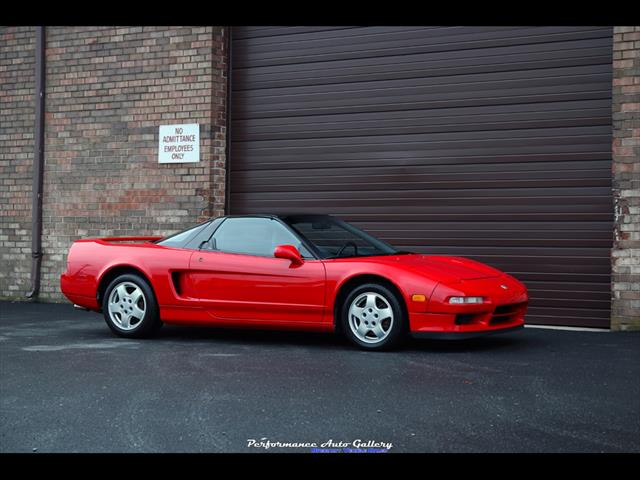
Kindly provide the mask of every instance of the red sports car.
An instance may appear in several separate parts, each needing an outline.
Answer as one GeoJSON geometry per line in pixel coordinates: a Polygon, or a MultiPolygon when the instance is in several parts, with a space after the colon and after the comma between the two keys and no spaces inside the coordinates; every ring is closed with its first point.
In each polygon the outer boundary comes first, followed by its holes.
{"type": "Polygon", "coordinates": [[[401,251],[345,222],[327,215],[249,215],[218,217],[168,237],[126,237],[77,240],[70,248],[66,272],[61,275],[61,291],[78,306],[103,313],[107,324],[115,334],[126,337],[140,337],[152,335],[163,323],[341,332],[359,347],[371,350],[387,349],[397,345],[406,335],[457,338],[512,330],[523,326],[528,297],[526,287],[513,277],[484,264],[465,258],[417,254],[401,251]]]}

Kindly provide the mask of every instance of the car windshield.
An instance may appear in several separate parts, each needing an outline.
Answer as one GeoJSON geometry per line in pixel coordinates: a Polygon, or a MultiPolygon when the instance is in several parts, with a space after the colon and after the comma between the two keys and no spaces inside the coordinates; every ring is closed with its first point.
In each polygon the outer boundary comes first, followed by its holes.
{"type": "Polygon", "coordinates": [[[280,218],[302,237],[308,243],[315,248],[320,257],[325,259],[364,256],[390,255],[404,253],[397,250],[390,245],[341,220],[329,216],[297,215],[280,217],[280,218]]]}

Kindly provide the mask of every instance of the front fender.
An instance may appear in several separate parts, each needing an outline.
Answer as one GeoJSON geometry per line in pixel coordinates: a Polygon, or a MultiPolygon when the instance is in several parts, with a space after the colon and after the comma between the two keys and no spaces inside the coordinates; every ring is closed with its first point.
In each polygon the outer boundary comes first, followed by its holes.
{"type": "Polygon", "coordinates": [[[333,307],[343,287],[360,277],[374,276],[383,279],[396,287],[401,294],[409,312],[423,312],[427,311],[429,300],[438,282],[428,279],[421,275],[393,265],[368,264],[364,262],[328,261],[324,263],[327,273],[327,290],[329,294],[329,305],[333,307]],[[424,301],[417,301],[413,299],[414,295],[424,295],[424,301]]]}

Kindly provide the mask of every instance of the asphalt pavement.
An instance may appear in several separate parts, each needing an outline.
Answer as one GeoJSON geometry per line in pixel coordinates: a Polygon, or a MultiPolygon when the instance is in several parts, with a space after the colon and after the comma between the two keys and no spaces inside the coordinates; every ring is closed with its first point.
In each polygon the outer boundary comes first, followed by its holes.
{"type": "Polygon", "coordinates": [[[130,340],[114,337],[99,314],[74,310],[70,304],[0,303],[0,452],[310,452],[312,448],[378,450],[393,452],[640,452],[640,333],[558,331],[528,328],[518,332],[459,342],[412,340],[399,351],[378,353],[360,351],[333,334],[235,330],[165,326],[154,340],[130,340]]]}

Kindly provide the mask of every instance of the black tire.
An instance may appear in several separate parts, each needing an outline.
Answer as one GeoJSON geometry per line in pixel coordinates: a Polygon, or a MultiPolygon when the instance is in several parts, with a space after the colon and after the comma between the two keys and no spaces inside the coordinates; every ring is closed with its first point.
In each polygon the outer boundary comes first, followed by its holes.
{"type": "Polygon", "coordinates": [[[109,327],[116,335],[127,338],[143,338],[153,336],[162,325],[159,316],[159,310],[156,298],[150,286],[146,280],[138,275],[134,274],[124,274],[117,277],[107,286],[102,301],[102,309],[105,321],[109,327]],[[132,293],[137,293],[133,285],[137,286],[141,292],[143,297],[135,303],[125,301],[126,296],[121,299],[117,293],[114,296],[126,311],[133,313],[136,306],[140,309],[135,311],[145,311],[141,318],[137,317],[124,317],[130,319],[130,325],[129,329],[123,327],[126,323],[119,324],[119,317],[122,321],[121,312],[111,313],[109,307],[111,296],[115,289],[121,286],[132,293]],[[144,305],[144,309],[139,307],[144,305]]]}
{"type": "MultiPolygon", "coordinates": [[[[347,296],[343,304],[340,309],[340,317],[342,330],[345,336],[355,345],[365,350],[376,351],[389,350],[398,347],[406,337],[407,331],[407,319],[401,304],[401,301],[395,293],[387,287],[383,285],[375,283],[367,283],[354,288],[347,296]],[[356,306],[360,305],[362,300],[362,296],[369,293],[374,293],[382,297],[391,309],[393,313],[392,321],[388,323],[387,333],[381,340],[369,339],[369,341],[364,341],[358,337],[356,333],[352,330],[352,325],[349,312],[353,302],[357,301],[356,306]]],[[[378,317],[374,318],[370,315],[371,323],[377,322],[378,317]]],[[[364,336],[366,340],[368,335],[375,336],[372,330],[364,336]]],[[[361,319],[357,318],[353,322],[364,322],[366,318],[361,319]]],[[[380,299],[376,297],[376,303],[380,299]]],[[[373,311],[371,315],[376,315],[373,311]]],[[[365,303],[367,298],[365,295],[365,303]]]]}

